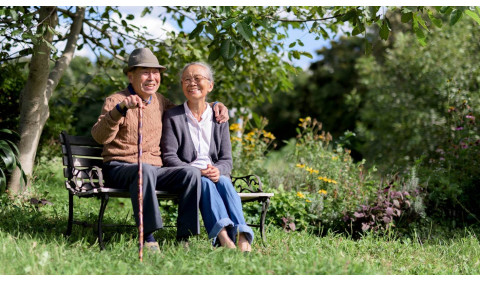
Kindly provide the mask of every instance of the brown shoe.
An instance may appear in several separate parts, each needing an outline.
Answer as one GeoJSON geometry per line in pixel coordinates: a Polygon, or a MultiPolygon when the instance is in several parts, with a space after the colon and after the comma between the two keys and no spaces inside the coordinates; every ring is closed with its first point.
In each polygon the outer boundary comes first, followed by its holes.
{"type": "Polygon", "coordinates": [[[160,252],[160,250],[158,242],[147,242],[145,243],[144,244],[144,248],[150,252],[155,254],[159,254],[160,252]]]}

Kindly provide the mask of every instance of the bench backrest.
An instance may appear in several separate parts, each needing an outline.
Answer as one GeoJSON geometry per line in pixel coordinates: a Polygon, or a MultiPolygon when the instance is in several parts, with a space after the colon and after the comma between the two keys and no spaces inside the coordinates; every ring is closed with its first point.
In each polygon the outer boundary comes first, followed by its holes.
{"type": "Polygon", "coordinates": [[[86,136],[72,136],[63,131],[60,135],[60,139],[62,146],[62,159],[64,167],[64,175],[66,179],[66,187],[74,193],[78,192],[82,192],[103,186],[103,180],[99,175],[98,170],[101,169],[103,162],[101,155],[103,149],[103,145],[97,143],[92,137],[86,136]]]}
{"type": "MultiPolygon", "coordinates": [[[[94,188],[104,187],[101,170],[103,164],[103,160],[101,156],[103,149],[103,145],[99,144],[90,136],[78,136],[68,135],[64,130],[60,135],[60,139],[62,146],[64,172],[66,188],[74,194],[78,192],[84,192],[94,188]]],[[[259,177],[255,175],[249,175],[241,177],[232,177],[232,181],[237,192],[246,192],[255,193],[262,192],[262,183],[259,177]]]]}

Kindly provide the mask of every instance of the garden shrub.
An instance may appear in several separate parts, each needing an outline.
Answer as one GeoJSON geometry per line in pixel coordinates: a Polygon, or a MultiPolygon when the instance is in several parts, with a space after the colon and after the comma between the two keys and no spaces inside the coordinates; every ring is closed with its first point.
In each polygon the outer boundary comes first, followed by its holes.
{"type": "Polygon", "coordinates": [[[409,181],[403,181],[399,176],[385,188],[375,175],[375,167],[365,169],[365,160],[355,163],[350,155],[350,151],[345,146],[338,142],[334,142],[330,134],[322,130],[322,125],[314,119],[308,117],[300,119],[297,138],[281,150],[281,158],[273,157],[274,161],[268,167],[268,173],[265,182],[275,194],[270,206],[268,218],[270,223],[283,226],[286,231],[301,229],[321,233],[331,230],[343,232],[360,232],[368,230],[386,230],[400,220],[408,221],[417,219],[423,212],[422,195],[419,190],[418,180],[414,174],[409,181]],[[374,222],[366,221],[367,218],[374,218],[374,222]],[[359,219],[362,212],[364,213],[363,220],[359,219]],[[383,212],[379,221],[378,216],[383,212]]]}
{"type": "Polygon", "coordinates": [[[250,121],[244,117],[246,121],[244,122],[245,126],[239,123],[230,124],[232,150],[233,166],[232,176],[242,176],[252,174],[263,176],[267,176],[267,171],[265,167],[266,156],[268,151],[276,145],[274,144],[275,136],[271,133],[263,130],[268,123],[268,119],[261,117],[256,117],[255,119],[256,127],[250,121]]]}
{"type": "Polygon", "coordinates": [[[445,124],[438,125],[439,135],[445,137],[439,138],[434,151],[424,157],[423,161],[422,178],[424,182],[428,182],[429,199],[429,214],[442,218],[448,217],[455,221],[464,221],[464,223],[480,222],[480,190],[477,189],[480,182],[480,129],[477,123],[478,109],[471,106],[471,99],[457,93],[456,99],[450,101],[450,105],[445,111],[445,124]],[[459,96],[464,99],[459,100],[459,96]]]}

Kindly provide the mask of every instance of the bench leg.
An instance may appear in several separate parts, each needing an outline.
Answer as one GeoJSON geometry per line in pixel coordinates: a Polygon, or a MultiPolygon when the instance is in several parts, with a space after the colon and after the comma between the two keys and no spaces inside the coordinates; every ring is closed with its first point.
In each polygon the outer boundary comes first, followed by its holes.
{"type": "Polygon", "coordinates": [[[73,194],[69,192],[69,212],[67,225],[67,229],[65,234],[66,236],[70,236],[72,232],[73,218],[73,214],[74,198],[73,200],[74,195],[73,194]]]}
{"type": "Polygon", "coordinates": [[[103,241],[102,226],[103,218],[105,210],[109,200],[109,196],[107,195],[102,195],[101,198],[101,203],[99,215],[97,225],[97,236],[101,250],[104,250],[105,248],[103,241]]]}
{"type": "Polygon", "coordinates": [[[260,230],[262,239],[262,243],[265,245],[266,240],[265,231],[265,222],[267,210],[270,202],[270,199],[268,198],[263,202],[262,203],[262,209],[260,223],[260,230]]]}

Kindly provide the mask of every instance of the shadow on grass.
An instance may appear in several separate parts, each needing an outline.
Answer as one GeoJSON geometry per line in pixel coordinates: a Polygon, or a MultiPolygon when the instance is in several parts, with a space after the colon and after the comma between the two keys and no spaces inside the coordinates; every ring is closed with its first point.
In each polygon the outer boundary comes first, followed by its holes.
{"type": "MultiPolygon", "coordinates": [[[[46,243],[53,242],[63,242],[68,246],[74,246],[81,242],[86,242],[90,247],[100,249],[98,244],[97,233],[97,220],[101,202],[95,199],[85,200],[75,200],[74,221],[81,224],[73,224],[72,234],[66,237],[68,214],[68,204],[63,203],[63,199],[59,202],[44,206],[36,206],[29,203],[13,203],[5,201],[0,201],[0,233],[7,233],[16,238],[31,238],[42,241],[46,243]]],[[[121,234],[128,239],[138,240],[138,229],[134,226],[134,222],[130,215],[131,206],[118,201],[111,201],[107,207],[103,222],[103,240],[106,247],[110,243],[115,243],[120,240],[118,235],[121,234]]],[[[164,240],[175,240],[176,228],[166,228],[156,232],[155,237],[164,240]]]]}

